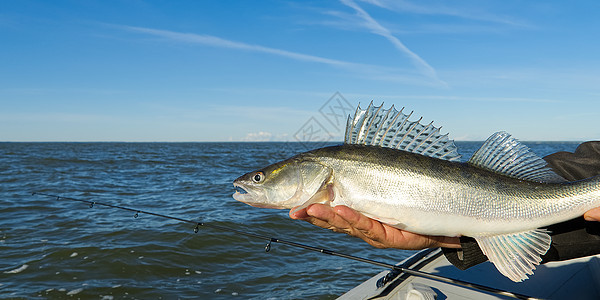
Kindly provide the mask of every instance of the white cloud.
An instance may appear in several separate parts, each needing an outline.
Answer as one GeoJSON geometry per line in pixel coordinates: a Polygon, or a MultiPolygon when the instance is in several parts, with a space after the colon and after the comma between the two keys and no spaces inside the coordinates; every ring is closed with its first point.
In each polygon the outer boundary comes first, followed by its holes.
{"type": "Polygon", "coordinates": [[[265,132],[261,131],[259,132],[253,133],[249,133],[243,138],[241,139],[244,141],[255,141],[253,142],[260,141],[271,141],[273,134],[269,132],[265,132]]]}
{"type": "Polygon", "coordinates": [[[260,131],[258,132],[247,133],[245,137],[242,138],[242,141],[249,142],[258,142],[279,141],[286,141],[288,138],[288,134],[274,134],[270,132],[260,131]]]}

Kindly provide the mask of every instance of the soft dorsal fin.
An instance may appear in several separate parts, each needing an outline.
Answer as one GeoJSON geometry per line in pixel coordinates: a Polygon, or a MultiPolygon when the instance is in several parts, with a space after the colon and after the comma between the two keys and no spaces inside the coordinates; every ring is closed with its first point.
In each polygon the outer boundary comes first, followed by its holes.
{"type": "Polygon", "coordinates": [[[488,138],[481,147],[473,155],[468,162],[473,165],[512,177],[519,179],[538,182],[551,183],[565,182],[566,180],[557,174],[548,167],[546,162],[535,154],[526,146],[521,143],[506,132],[497,132],[488,138]]]}
{"type": "Polygon", "coordinates": [[[358,106],[354,116],[349,116],[347,124],[344,143],[350,144],[373,145],[401,150],[452,161],[461,159],[457,149],[453,141],[449,139],[447,134],[441,136],[440,131],[441,127],[432,126],[432,122],[426,125],[420,124],[421,118],[416,121],[412,121],[408,120],[413,112],[407,115],[403,113],[404,108],[399,111],[392,106],[388,109],[383,109],[383,104],[380,106],[374,106],[372,101],[367,108],[363,110],[358,106]]]}

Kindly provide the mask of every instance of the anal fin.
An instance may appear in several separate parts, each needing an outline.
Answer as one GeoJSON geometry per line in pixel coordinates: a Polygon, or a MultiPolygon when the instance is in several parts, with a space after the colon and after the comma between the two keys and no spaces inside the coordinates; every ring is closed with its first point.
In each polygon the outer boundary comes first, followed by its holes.
{"type": "Polygon", "coordinates": [[[495,266],[499,272],[513,281],[518,282],[528,279],[528,275],[532,275],[535,268],[541,261],[541,256],[547,252],[550,246],[551,238],[546,230],[537,229],[529,231],[502,235],[478,237],[474,237],[482,251],[495,266]]]}

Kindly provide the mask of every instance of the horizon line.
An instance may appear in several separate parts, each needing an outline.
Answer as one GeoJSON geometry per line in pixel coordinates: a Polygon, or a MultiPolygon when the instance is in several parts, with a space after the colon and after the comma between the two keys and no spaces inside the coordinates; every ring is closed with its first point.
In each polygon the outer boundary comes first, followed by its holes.
{"type": "MultiPolygon", "coordinates": [[[[299,141],[273,140],[263,141],[259,140],[253,141],[236,140],[194,141],[159,141],[161,140],[153,141],[144,141],[106,140],[84,140],[80,141],[56,140],[41,141],[32,140],[12,141],[8,140],[4,141],[0,141],[0,143],[321,143],[325,144],[332,143],[343,143],[343,140],[321,141],[299,141]]],[[[519,139],[520,142],[530,143],[534,143],[538,142],[547,143],[559,142],[560,143],[582,143],[588,140],[525,140],[519,139]]],[[[454,142],[485,142],[485,140],[481,140],[455,139],[454,142]]]]}

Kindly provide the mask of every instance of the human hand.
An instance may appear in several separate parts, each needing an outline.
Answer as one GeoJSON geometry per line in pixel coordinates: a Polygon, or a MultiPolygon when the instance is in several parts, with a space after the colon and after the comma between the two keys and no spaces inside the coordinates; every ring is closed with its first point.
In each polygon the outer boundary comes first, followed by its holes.
{"type": "Polygon", "coordinates": [[[597,207],[586,212],[584,215],[585,220],[590,221],[600,221],[600,207],[597,207]]]}
{"type": "Polygon", "coordinates": [[[295,219],[303,220],[320,227],[347,234],[360,238],[371,245],[378,248],[395,248],[409,250],[418,250],[428,248],[440,247],[453,248],[460,248],[459,237],[430,236],[413,233],[399,229],[370,218],[346,206],[340,206],[332,207],[328,205],[318,204],[313,204],[304,209],[294,212],[294,207],[289,214],[290,218],[295,219]]]}

